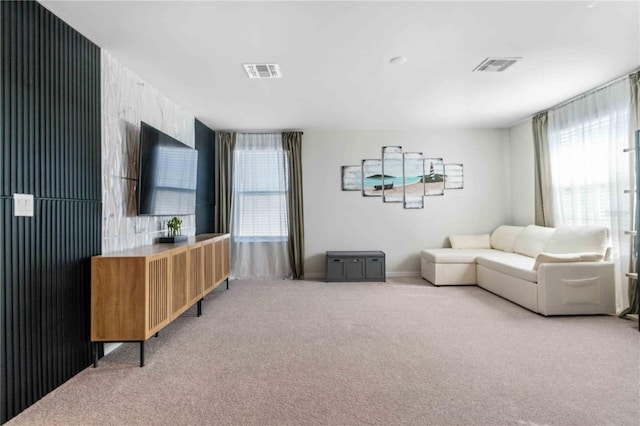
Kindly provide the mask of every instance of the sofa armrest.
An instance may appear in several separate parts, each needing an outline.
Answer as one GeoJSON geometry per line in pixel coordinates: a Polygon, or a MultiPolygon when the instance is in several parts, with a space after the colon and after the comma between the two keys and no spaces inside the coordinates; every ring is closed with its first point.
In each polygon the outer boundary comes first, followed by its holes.
{"type": "Polygon", "coordinates": [[[544,315],[606,314],[615,313],[615,275],[613,262],[601,262],[545,263],[540,265],[538,269],[538,311],[544,315]]]}

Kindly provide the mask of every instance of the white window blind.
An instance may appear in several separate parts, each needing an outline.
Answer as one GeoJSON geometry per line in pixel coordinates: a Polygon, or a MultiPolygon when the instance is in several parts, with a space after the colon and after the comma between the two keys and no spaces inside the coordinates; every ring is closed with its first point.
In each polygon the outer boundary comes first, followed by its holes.
{"type": "Polygon", "coordinates": [[[595,224],[611,227],[612,217],[617,217],[621,213],[630,217],[629,203],[617,203],[619,189],[616,182],[620,180],[629,182],[628,170],[624,165],[618,171],[616,158],[622,157],[623,161],[627,159],[621,148],[626,142],[626,131],[616,131],[616,127],[623,127],[628,121],[628,110],[620,114],[613,110],[607,114],[559,129],[549,138],[555,140],[550,145],[553,184],[556,201],[556,223],[574,224],[578,225],[595,224]],[[622,138],[622,141],[611,140],[612,137],[622,138]]]}
{"type": "Polygon", "coordinates": [[[236,177],[234,197],[234,205],[239,213],[234,228],[236,239],[258,241],[263,240],[286,239],[288,232],[288,226],[286,206],[288,190],[286,152],[282,151],[254,150],[234,150],[234,173],[236,177]]]}

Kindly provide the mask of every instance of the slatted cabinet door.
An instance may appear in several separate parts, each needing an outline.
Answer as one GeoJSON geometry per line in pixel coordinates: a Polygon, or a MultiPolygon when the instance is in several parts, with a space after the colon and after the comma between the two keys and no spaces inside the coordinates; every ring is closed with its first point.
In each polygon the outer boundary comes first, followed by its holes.
{"type": "Polygon", "coordinates": [[[215,245],[213,240],[203,243],[203,267],[204,273],[203,282],[203,296],[207,294],[211,291],[216,287],[215,274],[215,245]]]}
{"type": "Polygon", "coordinates": [[[148,287],[146,301],[146,308],[147,316],[145,338],[148,338],[169,323],[170,319],[170,301],[171,301],[169,289],[171,277],[171,272],[170,257],[162,256],[157,258],[153,258],[148,261],[148,287]]]}
{"type": "Polygon", "coordinates": [[[215,236],[214,243],[214,256],[213,260],[214,266],[214,283],[213,287],[215,288],[228,278],[230,273],[230,238],[229,234],[215,236]]]}
{"type": "Polygon", "coordinates": [[[204,284],[204,260],[203,258],[204,248],[202,244],[188,248],[189,273],[188,288],[188,305],[190,306],[197,302],[203,298],[204,284]]]}
{"type": "Polygon", "coordinates": [[[179,316],[190,307],[188,293],[189,272],[188,261],[188,252],[187,247],[182,247],[171,252],[170,259],[172,267],[172,284],[171,293],[172,299],[171,303],[172,307],[171,312],[171,319],[173,320],[179,316]]]}
{"type": "Polygon", "coordinates": [[[223,275],[223,250],[224,252],[223,241],[220,239],[216,239],[214,243],[215,244],[214,263],[214,280],[215,282],[214,287],[216,287],[224,280],[223,275]]]}
{"type": "Polygon", "coordinates": [[[230,272],[230,238],[228,234],[221,237],[222,241],[223,252],[222,259],[222,279],[228,279],[230,272]]]}

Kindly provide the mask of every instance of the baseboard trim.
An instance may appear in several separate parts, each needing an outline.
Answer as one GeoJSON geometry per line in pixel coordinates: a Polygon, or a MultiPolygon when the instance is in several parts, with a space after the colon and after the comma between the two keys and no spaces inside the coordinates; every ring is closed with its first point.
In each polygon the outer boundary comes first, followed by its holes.
{"type": "Polygon", "coordinates": [[[304,278],[307,279],[322,279],[326,278],[324,273],[314,272],[311,273],[305,273],[304,278]]]}
{"type": "Polygon", "coordinates": [[[393,278],[414,277],[419,277],[421,276],[420,271],[395,271],[393,272],[387,272],[385,276],[393,278]]]}

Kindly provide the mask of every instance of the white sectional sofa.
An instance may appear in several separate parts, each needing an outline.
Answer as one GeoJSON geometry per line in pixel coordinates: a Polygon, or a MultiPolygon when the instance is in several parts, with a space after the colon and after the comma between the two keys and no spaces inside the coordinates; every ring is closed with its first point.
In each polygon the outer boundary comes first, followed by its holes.
{"type": "Polygon", "coordinates": [[[598,226],[562,226],[554,229],[532,225],[526,227],[514,226],[500,226],[490,235],[450,236],[451,248],[425,249],[421,251],[421,267],[422,277],[435,285],[477,285],[541,315],[568,315],[607,314],[615,312],[614,265],[610,260],[607,228],[598,226]]]}

